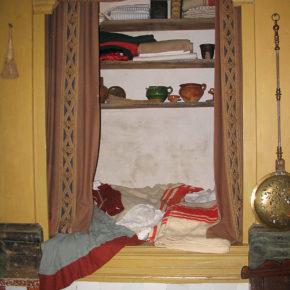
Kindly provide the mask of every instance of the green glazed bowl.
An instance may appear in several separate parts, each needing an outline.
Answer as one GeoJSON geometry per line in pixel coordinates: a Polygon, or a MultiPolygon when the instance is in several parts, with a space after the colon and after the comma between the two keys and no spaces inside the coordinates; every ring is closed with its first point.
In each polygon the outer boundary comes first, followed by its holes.
{"type": "Polygon", "coordinates": [[[146,88],[146,97],[150,100],[156,99],[160,99],[162,103],[163,102],[164,102],[168,96],[168,95],[172,93],[173,89],[170,85],[169,87],[163,86],[148,86],[150,87],[146,88]]]}

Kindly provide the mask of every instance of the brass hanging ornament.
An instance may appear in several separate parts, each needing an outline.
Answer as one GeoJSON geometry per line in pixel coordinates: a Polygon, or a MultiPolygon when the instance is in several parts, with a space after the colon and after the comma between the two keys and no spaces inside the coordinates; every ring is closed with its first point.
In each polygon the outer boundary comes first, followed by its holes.
{"type": "Polygon", "coordinates": [[[254,189],[252,193],[251,205],[257,220],[264,226],[277,230],[285,231],[290,230],[290,174],[285,169],[285,161],[282,157],[281,135],[280,114],[281,88],[280,90],[279,60],[279,36],[278,32],[279,28],[278,22],[281,16],[277,13],[273,13],[272,18],[274,24],[273,28],[275,32],[274,40],[275,42],[276,64],[277,82],[276,94],[278,127],[278,135],[277,158],[275,164],[276,171],[265,176],[254,189]]]}
{"type": "Polygon", "coordinates": [[[12,31],[13,26],[12,24],[8,24],[9,30],[8,48],[4,66],[2,71],[1,74],[2,78],[9,79],[14,79],[18,77],[18,72],[16,64],[14,60],[13,51],[12,31]]]}

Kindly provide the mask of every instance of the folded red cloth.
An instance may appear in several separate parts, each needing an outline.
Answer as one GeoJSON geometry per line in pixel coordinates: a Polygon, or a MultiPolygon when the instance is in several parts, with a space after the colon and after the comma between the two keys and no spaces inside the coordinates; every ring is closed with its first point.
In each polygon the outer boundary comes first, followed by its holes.
{"type": "Polygon", "coordinates": [[[108,184],[101,184],[98,188],[97,190],[93,190],[93,198],[99,208],[103,210],[103,211],[111,216],[118,214],[124,210],[124,207],[121,200],[121,192],[117,190],[115,190],[108,184]]]}
{"type": "Polygon", "coordinates": [[[127,61],[129,60],[128,56],[124,55],[123,55],[120,53],[108,53],[104,55],[101,55],[100,57],[100,61],[111,60],[111,61],[115,60],[120,61],[127,61]]]}
{"type": "Polygon", "coordinates": [[[133,43],[120,42],[116,41],[109,41],[111,42],[106,42],[100,43],[99,48],[100,56],[105,55],[109,53],[114,53],[118,52],[121,53],[126,56],[131,60],[133,59],[133,57],[138,55],[138,45],[133,43]]]}
{"type": "Polygon", "coordinates": [[[101,49],[105,47],[111,47],[109,46],[118,47],[121,49],[124,48],[129,49],[133,56],[137,56],[138,54],[138,45],[136,44],[128,43],[124,42],[112,41],[111,42],[107,42],[101,43],[99,45],[101,49]]]}

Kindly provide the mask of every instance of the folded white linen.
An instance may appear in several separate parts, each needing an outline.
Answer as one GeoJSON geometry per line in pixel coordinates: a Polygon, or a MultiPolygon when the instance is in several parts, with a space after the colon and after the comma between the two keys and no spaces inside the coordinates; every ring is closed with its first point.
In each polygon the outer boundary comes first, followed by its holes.
{"type": "Polygon", "coordinates": [[[144,54],[142,53],[137,56],[141,58],[143,58],[159,56],[178,55],[190,54],[190,51],[186,51],[181,50],[177,51],[169,51],[154,53],[144,53],[144,54]]]}
{"type": "Polygon", "coordinates": [[[149,57],[138,57],[138,56],[133,58],[133,61],[156,61],[179,60],[181,61],[186,60],[192,60],[197,59],[197,54],[195,53],[190,53],[186,54],[168,55],[161,55],[149,57]]]}
{"type": "Polygon", "coordinates": [[[122,5],[114,7],[103,12],[102,13],[107,19],[114,20],[126,20],[145,19],[149,19],[150,17],[150,5],[148,4],[134,4],[132,5],[122,5]]]}
{"type": "Polygon", "coordinates": [[[182,10],[185,11],[191,8],[198,7],[202,7],[215,6],[215,0],[183,0],[182,3],[182,10]]]}
{"type": "Polygon", "coordinates": [[[192,203],[202,203],[216,200],[216,195],[215,190],[207,189],[208,190],[204,190],[197,192],[189,193],[184,197],[185,201],[185,202],[192,203]]]}
{"type": "Polygon", "coordinates": [[[149,233],[153,227],[157,225],[162,218],[163,214],[160,210],[156,210],[152,205],[146,204],[138,204],[129,210],[124,217],[119,220],[116,224],[124,226],[130,229],[135,232],[140,240],[146,240],[149,233]]]}
{"type": "Polygon", "coordinates": [[[113,11],[115,12],[111,12],[110,16],[110,20],[139,20],[150,19],[150,13],[148,12],[138,12],[140,13],[134,12],[125,12],[113,11]]]}
{"type": "Polygon", "coordinates": [[[201,226],[199,222],[195,221],[188,221],[184,222],[175,218],[169,218],[167,225],[163,225],[158,234],[158,238],[155,242],[155,246],[159,247],[163,247],[173,249],[193,252],[208,253],[228,253],[230,249],[230,243],[228,240],[219,238],[206,238],[205,234],[208,227],[204,225],[201,226]],[[177,229],[182,229],[182,233],[177,229]],[[194,225],[195,222],[198,225],[194,225]]]}
{"type": "Polygon", "coordinates": [[[211,18],[215,17],[215,7],[206,7],[200,6],[202,7],[198,7],[190,9],[189,9],[183,12],[183,18],[211,18]]]}

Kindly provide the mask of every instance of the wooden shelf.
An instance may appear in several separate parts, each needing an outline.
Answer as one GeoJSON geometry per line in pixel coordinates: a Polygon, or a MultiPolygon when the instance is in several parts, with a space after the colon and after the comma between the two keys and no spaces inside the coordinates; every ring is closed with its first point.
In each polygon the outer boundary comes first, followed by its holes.
{"type": "Polygon", "coordinates": [[[215,26],[215,18],[199,18],[197,19],[159,19],[137,20],[105,20],[101,22],[99,26],[101,31],[115,32],[134,31],[151,31],[186,30],[200,30],[213,29],[215,26]]]}
{"type": "Polygon", "coordinates": [[[196,59],[192,60],[182,60],[184,61],[179,60],[173,61],[174,60],[164,61],[150,61],[145,62],[137,61],[102,61],[100,64],[100,68],[103,69],[162,69],[167,68],[171,69],[184,68],[214,68],[214,59],[207,60],[205,59],[196,59]]]}
{"type": "MultiPolygon", "coordinates": [[[[106,20],[99,24],[100,31],[116,32],[143,31],[157,31],[190,30],[199,30],[214,29],[215,25],[215,18],[200,18],[196,19],[159,19],[137,20],[106,20]]],[[[215,64],[214,59],[209,60],[201,59],[197,59],[187,60],[150,61],[100,61],[100,69],[162,69],[195,68],[214,68],[215,64]]],[[[120,109],[153,108],[182,108],[205,107],[214,107],[214,102],[205,102],[187,103],[183,102],[173,103],[168,102],[162,103],[143,103],[137,102],[135,103],[129,103],[101,104],[101,109],[120,109]]]]}
{"type": "Polygon", "coordinates": [[[214,107],[214,103],[212,102],[198,102],[190,103],[182,102],[172,103],[168,102],[160,103],[147,103],[143,102],[145,103],[124,103],[106,104],[108,103],[101,104],[101,109],[135,109],[140,108],[144,109],[149,108],[180,108],[209,107],[214,107]]]}

